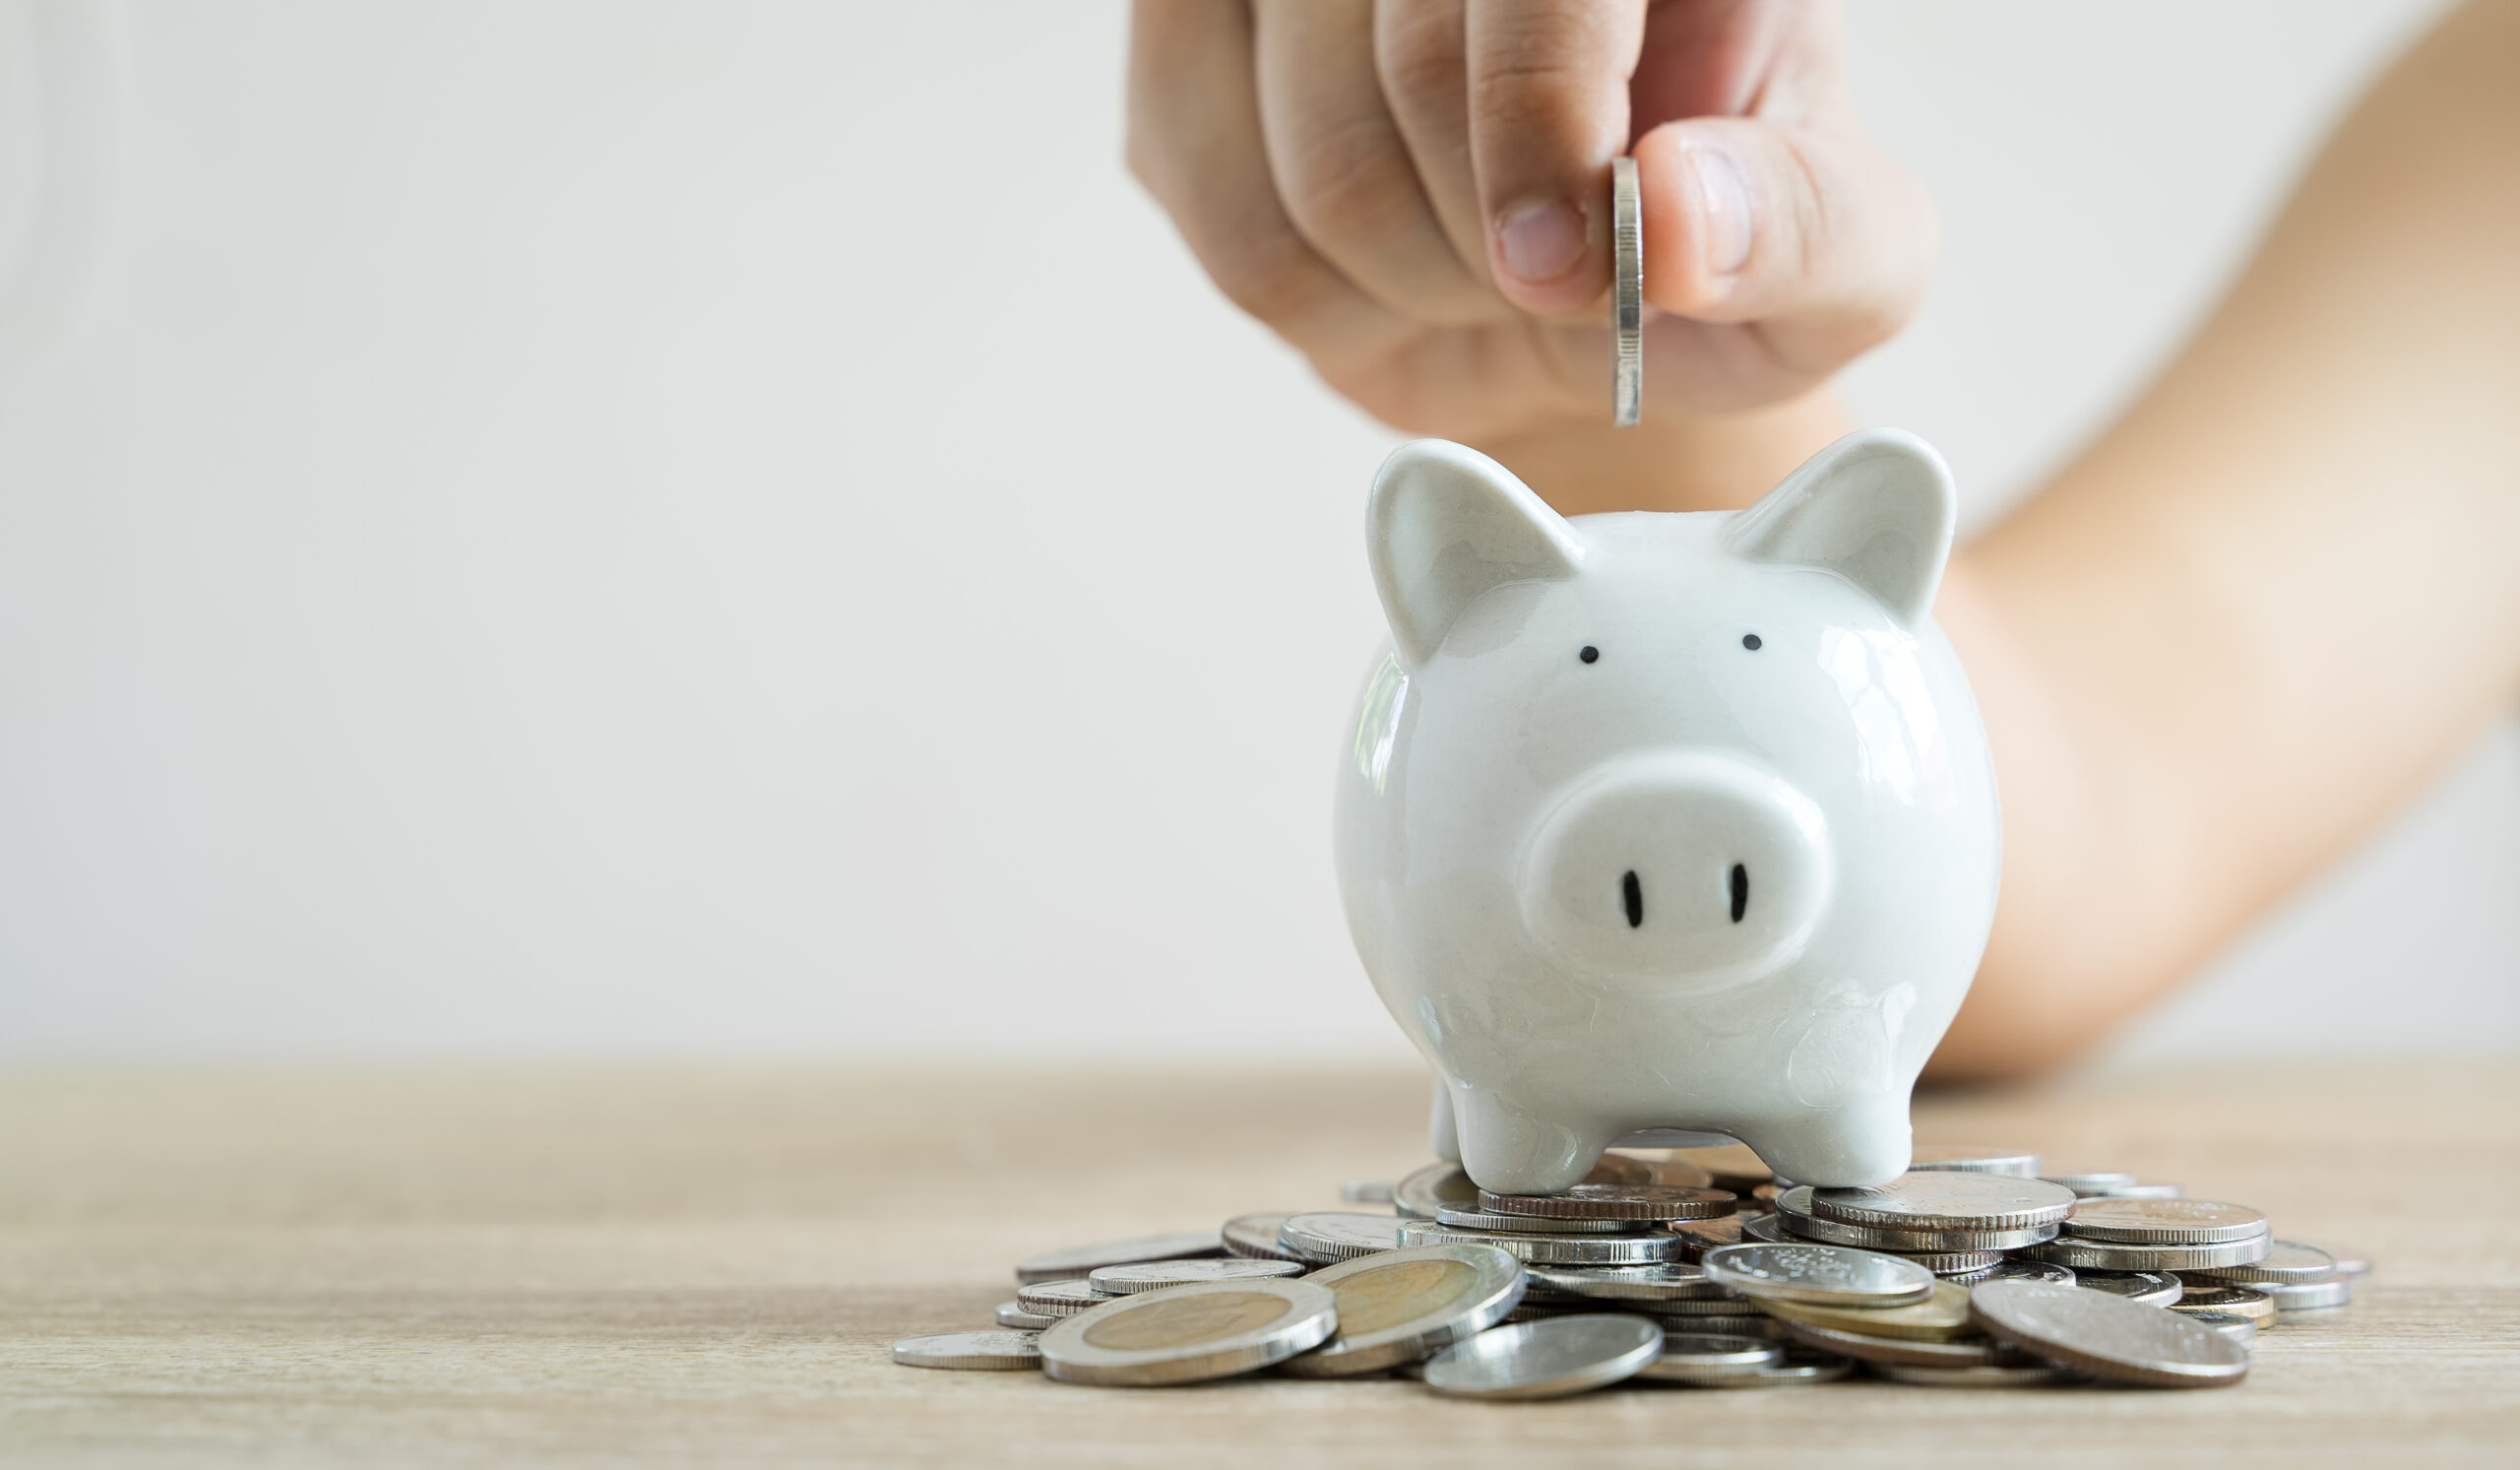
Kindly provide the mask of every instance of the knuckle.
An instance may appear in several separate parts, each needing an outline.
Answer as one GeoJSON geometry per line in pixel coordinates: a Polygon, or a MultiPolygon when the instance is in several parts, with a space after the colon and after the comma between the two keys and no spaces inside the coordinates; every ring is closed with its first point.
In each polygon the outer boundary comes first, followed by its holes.
{"type": "Polygon", "coordinates": [[[1282,171],[1288,212],[1300,229],[1316,238],[1347,239],[1375,235],[1392,227],[1401,209],[1416,193],[1415,179],[1399,175],[1394,167],[1395,143],[1383,129],[1366,119],[1348,119],[1314,131],[1288,148],[1282,171]]]}
{"type": "Polygon", "coordinates": [[[1455,110],[1467,88],[1465,47],[1457,26],[1444,24],[1448,17],[1404,11],[1386,22],[1376,55],[1377,75],[1397,110],[1431,111],[1439,107],[1455,110]]]}

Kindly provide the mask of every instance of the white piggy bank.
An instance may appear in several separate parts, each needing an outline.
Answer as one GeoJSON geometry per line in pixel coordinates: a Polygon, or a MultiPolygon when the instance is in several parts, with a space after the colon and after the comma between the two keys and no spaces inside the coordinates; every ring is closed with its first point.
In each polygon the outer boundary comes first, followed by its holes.
{"type": "Polygon", "coordinates": [[[1577,1182],[1621,1135],[1672,1128],[1738,1137],[1792,1181],[1824,1185],[1878,1185],[1908,1167],[1910,1090],[1972,982],[1996,903],[2000,824],[1988,749],[1961,666],[1928,612],[1951,543],[1955,500],[1947,469],[1931,448],[1907,433],[1874,430],[1840,439],[1740,514],[1623,513],[1562,519],[1498,463],[1434,439],[1403,445],[1380,469],[1367,512],[1369,560],[1393,638],[1363,687],[1338,784],[1336,851],[1351,932],[1382,1000],[1436,1069],[1435,1146],[1486,1188],[1550,1192],[1577,1182]]]}

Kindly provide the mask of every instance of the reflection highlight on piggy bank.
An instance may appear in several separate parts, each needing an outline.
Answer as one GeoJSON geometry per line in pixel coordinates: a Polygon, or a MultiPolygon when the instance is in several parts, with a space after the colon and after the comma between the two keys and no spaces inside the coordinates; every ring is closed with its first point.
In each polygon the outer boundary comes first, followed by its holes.
{"type": "Polygon", "coordinates": [[[1435,1145],[1486,1188],[1552,1192],[1582,1178],[1606,1146],[1630,1133],[1682,1129],[1740,1138],[1789,1179],[1823,1185],[1879,1184],[1908,1166],[1910,1090],[1969,987],[1992,919],[1999,859],[1999,815],[1985,738],[1960,665],[1928,612],[1951,543],[1955,500],[1947,468],[1921,439],[1879,429],[1842,438],[1742,513],[1621,513],[1562,519],[1500,465],[1465,447],[1431,439],[1402,446],[1378,473],[1368,510],[1368,555],[1393,637],[1361,692],[1337,789],[1336,851],[1351,931],[1382,1000],[1438,1071],[1435,1145]]]}

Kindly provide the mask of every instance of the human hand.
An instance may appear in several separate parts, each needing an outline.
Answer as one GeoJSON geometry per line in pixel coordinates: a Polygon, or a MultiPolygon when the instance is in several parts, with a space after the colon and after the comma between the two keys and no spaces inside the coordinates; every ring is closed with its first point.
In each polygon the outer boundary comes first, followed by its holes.
{"type": "Polygon", "coordinates": [[[1609,424],[1609,160],[1632,151],[1641,173],[1647,314],[1646,420],[1735,413],[1799,397],[1903,325],[1922,296],[1935,251],[1934,214],[1921,184],[1862,136],[1844,86],[1836,12],[1825,0],[1137,0],[1130,71],[1128,160],[1227,295],[1301,351],[1334,388],[1393,426],[1481,443],[1609,424]]]}

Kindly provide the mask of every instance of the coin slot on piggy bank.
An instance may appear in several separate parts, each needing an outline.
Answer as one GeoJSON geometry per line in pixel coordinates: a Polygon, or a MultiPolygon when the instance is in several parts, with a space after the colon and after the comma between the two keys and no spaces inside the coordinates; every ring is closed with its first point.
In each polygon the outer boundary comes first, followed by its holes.
{"type": "Polygon", "coordinates": [[[1740,514],[1621,513],[1563,519],[1500,465],[1460,445],[1419,440],[1388,459],[1367,502],[1367,553],[1391,634],[1352,721],[1337,801],[1337,855],[1350,927],[1377,992],[1440,1077],[1433,1135],[1480,1185],[1502,1193],[1549,1193],[1580,1180],[1613,1139],[1652,1131],[1734,1136],[1792,1180],[1830,1186],[1881,1183],[1909,1165],[1908,1094],[1975,974],[1993,911],[2000,841],[1991,764],[1964,673],[1928,612],[1951,543],[1955,495],[1940,457],[1913,435],[1877,429],[1839,440],[1740,514]]]}

